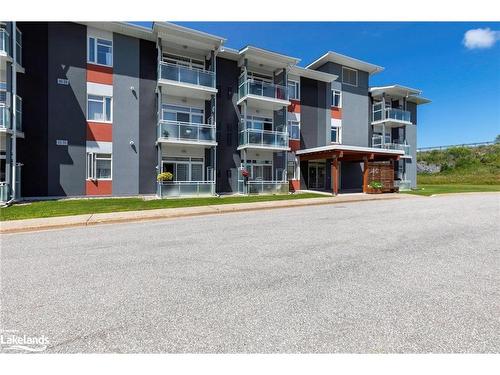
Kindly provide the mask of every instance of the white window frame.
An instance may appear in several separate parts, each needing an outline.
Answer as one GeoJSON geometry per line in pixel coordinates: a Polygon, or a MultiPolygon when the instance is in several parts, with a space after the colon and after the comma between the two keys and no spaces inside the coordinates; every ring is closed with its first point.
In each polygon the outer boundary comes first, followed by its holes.
{"type": "Polygon", "coordinates": [[[205,61],[202,59],[194,58],[186,56],[175,54],[163,52],[162,55],[162,62],[173,64],[200,70],[205,70],[205,61]]]}
{"type": "MultiPolygon", "coordinates": [[[[87,39],[87,62],[96,65],[104,66],[109,67],[113,67],[114,56],[113,51],[113,41],[95,36],[88,36],[87,39]],[[110,47],[111,49],[111,63],[110,65],[106,64],[102,64],[97,61],[97,56],[99,40],[101,40],[112,43],[111,44],[111,46],[106,45],[106,47],[110,47]],[[90,39],[94,39],[94,47],[93,49],[95,61],[90,60],[89,50],[90,46],[90,39]]],[[[101,45],[103,45],[102,42],[101,45]]]]}
{"type": "Polygon", "coordinates": [[[87,97],[87,121],[91,122],[110,123],[110,125],[113,121],[113,98],[110,96],[89,94],[88,92],[87,97]],[[89,100],[95,102],[102,102],[104,118],[108,117],[107,116],[106,107],[106,98],[110,98],[110,120],[98,120],[90,119],[89,116],[89,100]],[[91,96],[98,97],[102,97],[102,101],[96,99],[92,99],[88,98],[91,96]]]}
{"type": "Polygon", "coordinates": [[[342,108],[342,90],[332,89],[332,94],[331,99],[332,97],[332,102],[331,106],[337,108],[342,108]],[[339,105],[337,106],[334,105],[335,100],[334,102],[335,94],[338,93],[339,95],[339,105]]]}
{"type": "Polygon", "coordinates": [[[113,159],[111,153],[99,152],[87,152],[86,157],[86,180],[98,180],[111,181],[113,173],[113,159]],[[109,178],[96,178],[97,166],[97,160],[110,160],[110,168],[111,174],[109,178]],[[109,155],[109,157],[97,157],[98,153],[100,155],[109,155]]]}
{"type": "MultiPolygon", "coordinates": [[[[296,90],[297,95],[298,96],[293,98],[289,96],[289,99],[295,100],[299,100],[300,102],[300,82],[295,80],[290,80],[290,78],[287,82],[287,87],[289,87],[291,85],[295,86],[296,90]]],[[[288,92],[290,93],[290,91],[288,88],[288,92]]]]}
{"type": "Polygon", "coordinates": [[[288,120],[287,126],[288,128],[289,139],[296,140],[300,140],[301,130],[301,125],[300,121],[294,120],[288,120]],[[293,132],[291,131],[292,127],[292,125],[294,126],[298,126],[299,130],[299,138],[293,138],[292,135],[293,132]]]}
{"type": "MultiPolygon", "coordinates": [[[[161,107],[161,117],[163,121],[173,121],[171,120],[167,120],[164,115],[168,112],[169,113],[183,113],[189,115],[189,123],[199,124],[192,121],[192,115],[202,115],[202,121],[200,125],[205,124],[205,112],[204,108],[202,108],[191,106],[185,106],[174,104],[168,103],[164,103],[161,107]],[[168,106],[177,107],[178,109],[167,108],[168,106]]],[[[176,120],[175,120],[175,122],[181,122],[176,120]]]]}
{"type": "Polygon", "coordinates": [[[358,86],[358,70],[343,66],[342,67],[342,83],[348,85],[356,87],[358,86]],[[347,70],[353,71],[355,72],[356,82],[355,84],[350,83],[345,81],[345,76],[344,71],[347,70]]]}
{"type": "Polygon", "coordinates": [[[174,170],[172,182],[205,182],[205,157],[197,157],[175,156],[163,156],[161,164],[161,171],[163,172],[164,168],[164,164],[174,164],[176,169],[178,164],[189,164],[188,171],[188,181],[181,180],[177,180],[177,174],[175,170],[174,170]],[[192,181],[192,165],[202,165],[202,181],[192,181]],[[201,161],[192,159],[202,159],[201,161]],[[185,160],[179,160],[183,158],[185,160]]]}
{"type": "Polygon", "coordinates": [[[342,126],[332,125],[331,124],[330,131],[330,143],[335,144],[341,144],[342,142],[342,126]],[[337,131],[337,139],[336,141],[332,141],[331,138],[331,133],[332,129],[336,129],[337,131]]]}

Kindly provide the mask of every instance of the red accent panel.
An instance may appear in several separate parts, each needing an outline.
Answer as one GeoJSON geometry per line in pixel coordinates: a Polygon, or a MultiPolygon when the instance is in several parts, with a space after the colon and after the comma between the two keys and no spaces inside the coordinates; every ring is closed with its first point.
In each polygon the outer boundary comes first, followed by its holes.
{"type": "Polygon", "coordinates": [[[96,180],[94,181],[90,180],[86,180],[86,195],[100,196],[107,195],[111,195],[112,193],[112,181],[110,180],[96,180]]]}
{"type": "Polygon", "coordinates": [[[87,140],[92,141],[101,141],[112,142],[112,124],[108,123],[91,122],[87,122],[87,140]]]}
{"type": "Polygon", "coordinates": [[[291,191],[295,191],[300,190],[300,180],[289,180],[289,187],[291,191]]]}
{"type": "Polygon", "coordinates": [[[97,65],[91,64],[87,64],[87,81],[96,83],[112,85],[113,83],[113,68],[97,65]]]}
{"type": "Polygon", "coordinates": [[[291,105],[288,106],[288,112],[300,113],[301,111],[300,105],[300,101],[296,100],[289,100],[291,101],[291,105]]]}
{"type": "Polygon", "coordinates": [[[300,149],[300,140],[294,140],[290,139],[289,142],[289,146],[291,150],[292,151],[296,151],[300,149]]]}
{"type": "Polygon", "coordinates": [[[338,119],[342,119],[342,110],[341,108],[333,107],[331,109],[331,118],[338,119]]]}

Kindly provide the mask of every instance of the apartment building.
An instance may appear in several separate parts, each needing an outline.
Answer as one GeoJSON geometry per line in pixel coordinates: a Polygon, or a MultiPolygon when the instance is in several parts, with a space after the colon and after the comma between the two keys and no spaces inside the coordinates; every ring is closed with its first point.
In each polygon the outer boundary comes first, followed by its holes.
{"type": "Polygon", "coordinates": [[[236,50],[225,46],[225,38],[167,23],[154,23],[152,29],[116,22],[70,23],[66,22],[0,22],[0,94],[1,200],[53,197],[156,195],[160,198],[203,195],[284,193],[301,190],[320,190],[334,193],[366,190],[370,170],[389,169],[396,185],[402,188],[416,187],[417,105],[428,103],[419,90],[397,85],[370,88],[369,77],[382,71],[381,67],[333,52],[328,52],[304,68],[299,66],[300,59],[251,46],[236,50]],[[173,181],[156,181],[160,172],[171,172],[173,181]]]}

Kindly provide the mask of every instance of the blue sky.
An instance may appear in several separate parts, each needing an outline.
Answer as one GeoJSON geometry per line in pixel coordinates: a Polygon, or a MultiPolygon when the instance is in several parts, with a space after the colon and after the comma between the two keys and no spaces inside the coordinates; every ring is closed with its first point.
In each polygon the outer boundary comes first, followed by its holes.
{"type": "MultiPolygon", "coordinates": [[[[370,85],[383,85],[396,83],[423,90],[423,96],[433,100],[431,104],[419,106],[418,133],[418,147],[490,141],[500,132],[500,23],[427,23],[329,22],[257,22],[178,22],[178,24],[221,36],[227,38],[226,46],[238,49],[249,44],[296,57],[301,59],[300,65],[305,66],[329,50],[341,53],[385,67],[385,72],[372,76],[370,85]],[[464,34],[469,30],[478,28],[498,31],[491,47],[470,49],[463,44],[464,34]]],[[[151,23],[140,23],[146,27],[151,23]]]]}

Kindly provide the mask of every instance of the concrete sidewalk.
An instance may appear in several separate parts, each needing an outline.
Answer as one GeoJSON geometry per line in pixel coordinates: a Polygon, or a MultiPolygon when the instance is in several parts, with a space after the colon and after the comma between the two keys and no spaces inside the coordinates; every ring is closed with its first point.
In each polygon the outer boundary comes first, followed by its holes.
{"type": "Polygon", "coordinates": [[[308,199],[228,204],[179,208],[171,208],[135,211],[131,211],[91,214],[45,218],[5,221],[0,222],[0,234],[10,233],[34,231],[69,227],[86,226],[110,223],[118,223],[150,220],[169,219],[183,217],[250,211],[297,207],[367,201],[399,199],[410,199],[419,198],[418,196],[394,193],[373,195],[363,194],[346,194],[333,197],[312,198],[308,199]]]}

